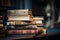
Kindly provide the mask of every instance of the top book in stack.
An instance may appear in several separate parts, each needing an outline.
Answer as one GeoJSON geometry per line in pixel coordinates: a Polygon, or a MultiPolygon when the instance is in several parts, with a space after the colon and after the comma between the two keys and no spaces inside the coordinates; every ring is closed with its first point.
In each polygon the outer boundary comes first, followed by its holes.
{"type": "Polygon", "coordinates": [[[26,16],[30,14],[31,16],[32,12],[32,11],[27,10],[29,9],[23,9],[25,10],[21,9],[19,10],[8,10],[8,14],[9,12],[8,16],[12,15],[13,17],[13,15],[16,16],[14,15],[19,16],[24,16],[25,15],[26,16]]]}
{"type": "Polygon", "coordinates": [[[8,21],[16,20],[25,21],[31,21],[32,11],[27,10],[29,9],[23,9],[25,10],[21,9],[19,10],[8,10],[8,15],[7,13],[8,19],[8,21]]]}

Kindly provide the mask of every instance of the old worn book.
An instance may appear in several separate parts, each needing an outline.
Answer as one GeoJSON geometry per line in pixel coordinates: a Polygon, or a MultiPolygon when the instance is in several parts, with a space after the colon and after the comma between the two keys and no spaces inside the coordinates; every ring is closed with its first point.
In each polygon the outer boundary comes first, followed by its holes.
{"type": "Polygon", "coordinates": [[[30,16],[29,15],[27,16],[10,16],[9,15],[8,20],[15,20],[26,21],[30,21],[30,16]]]}
{"type": "Polygon", "coordinates": [[[33,34],[38,32],[38,30],[8,30],[8,32],[7,30],[8,34],[33,34]]]}
{"type": "Polygon", "coordinates": [[[8,10],[8,12],[9,14],[7,15],[28,15],[32,12],[27,9],[21,9],[19,10],[8,10]]]}

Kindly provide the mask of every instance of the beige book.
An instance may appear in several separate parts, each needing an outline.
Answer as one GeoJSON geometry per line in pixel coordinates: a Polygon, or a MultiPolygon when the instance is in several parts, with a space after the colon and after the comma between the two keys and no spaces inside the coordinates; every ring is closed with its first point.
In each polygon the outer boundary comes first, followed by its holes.
{"type": "Polygon", "coordinates": [[[7,15],[27,15],[32,14],[30,13],[32,12],[27,9],[22,9],[18,10],[8,10],[8,12],[9,14],[7,15]]]}
{"type": "Polygon", "coordinates": [[[34,20],[44,20],[44,18],[42,17],[33,17],[34,20]]]}
{"type": "Polygon", "coordinates": [[[10,16],[9,15],[8,20],[15,20],[26,21],[30,21],[30,16],[29,15],[27,16],[10,16]]]}
{"type": "Polygon", "coordinates": [[[28,9],[22,10],[21,8],[20,10],[16,10],[16,14],[23,15],[28,15],[28,9]]]}
{"type": "Polygon", "coordinates": [[[23,25],[28,24],[30,23],[19,21],[21,22],[17,21],[14,23],[17,25],[23,25]]]}
{"type": "Polygon", "coordinates": [[[43,30],[43,27],[37,27],[38,30],[43,30]]]}
{"type": "Polygon", "coordinates": [[[38,24],[43,24],[43,23],[40,19],[39,21],[35,21],[37,25],[38,24]]]}

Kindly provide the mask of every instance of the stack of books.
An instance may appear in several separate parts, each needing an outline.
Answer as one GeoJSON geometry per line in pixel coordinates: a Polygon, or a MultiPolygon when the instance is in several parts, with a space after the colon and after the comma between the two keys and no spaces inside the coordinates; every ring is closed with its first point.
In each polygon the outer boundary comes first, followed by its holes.
{"type": "Polygon", "coordinates": [[[33,23],[33,20],[32,11],[30,11],[27,9],[22,9],[20,10],[8,10],[8,15],[7,13],[8,18],[7,23],[7,33],[10,37],[11,35],[14,36],[18,36],[16,35],[23,36],[35,36],[36,33],[38,33],[37,26],[37,25],[33,23]]]}
{"type": "Polygon", "coordinates": [[[34,20],[36,25],[37,25],[37,29],[40,31],[44,31],[41,29],[43,29],[44,25],[43,23],[44,17],[33,17],[34,20]]]}
{"type": "Polygon", "coordinates": [[[2,15],[0,15],[0,37],[3,37],[4,35],[4,28],[3,19],[4,19],[2,15]]]}

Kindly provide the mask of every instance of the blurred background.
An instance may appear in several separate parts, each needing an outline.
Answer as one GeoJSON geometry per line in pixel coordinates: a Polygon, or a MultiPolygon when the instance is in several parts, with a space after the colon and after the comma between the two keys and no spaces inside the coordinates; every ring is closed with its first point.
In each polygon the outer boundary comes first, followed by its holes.
{"type": "MultiPolygon", "coordinates": [[[[46,28],[47,29],[46,34],[47,39],[49,36],[49,38],[52,37],[54,38],[54,35],[56,37],[57,35],[57,38],[59,34],[60,36],[60,0],[0,0],[0,15],[2,15],[3,13],[4,19],[4,26],[6,25],[7,17],[7,10],[11,10],[24,9],[31,9],[32,10],[32,14],[34,17],[38,16],[36,17],[43,16],[44,18],[44,22],[43,20],[44,28],[46,28]]],[[[5,28],[6,27],[4,27],[4,28],[5,28]]],[[[44,38],[45,38],[45,37],[44,36],[44,38]]],[[[39,38],[38,37],[38,39],[39,39],[39,38]]]]}

